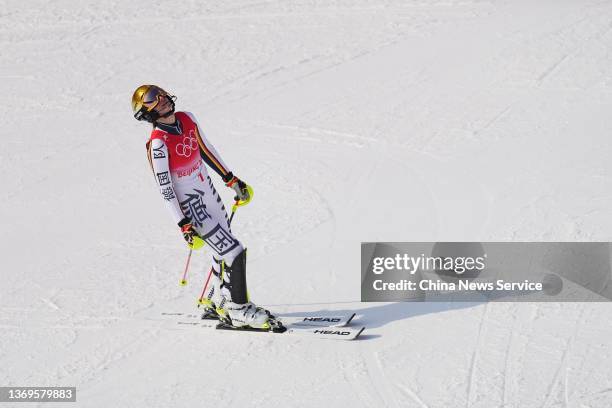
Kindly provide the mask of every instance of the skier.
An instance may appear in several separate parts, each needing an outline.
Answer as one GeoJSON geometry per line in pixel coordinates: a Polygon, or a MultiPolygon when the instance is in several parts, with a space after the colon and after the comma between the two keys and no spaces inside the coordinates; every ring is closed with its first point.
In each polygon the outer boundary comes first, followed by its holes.
{"type": "Polygon", "coordinates": [[[252,195],[251,187],[234,175],[202,132],[193,114],[186,112],[175,111],[175,97],[156,85],[142,85],[133,93],[132,106],[136,120],[150,122],[153,126],[150,137],[146,145],[149,162],[163,198],[189,247],[198,250],[206,242],[213,250],[213,269],[212,284],[203,302],[205,309],[205,316],[218,318],[225,323],[235,327],[267,330],[271,328],[271,316],[268,311],[253,304],[248,298],[246,283],[246,250],[230,229],[227,213],[207,171],[205,163],[221,176],[226,185],[234,190],[239,204],[248,204],[252,195]]]}

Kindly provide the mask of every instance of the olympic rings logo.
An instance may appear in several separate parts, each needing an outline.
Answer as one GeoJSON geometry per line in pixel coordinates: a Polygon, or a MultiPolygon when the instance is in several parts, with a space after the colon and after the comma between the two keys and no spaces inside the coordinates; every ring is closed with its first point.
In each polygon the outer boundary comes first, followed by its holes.
{"type": "Polygon", "coordinates": [[[192,136],[193,132],[191,131],[189,135],[183,138],[182,143],[177,144],[175,149],[176,153],[180,156],[186,157],[190,157],[193,151],[198,150],[198,144],[196,139],[192,136]]]}

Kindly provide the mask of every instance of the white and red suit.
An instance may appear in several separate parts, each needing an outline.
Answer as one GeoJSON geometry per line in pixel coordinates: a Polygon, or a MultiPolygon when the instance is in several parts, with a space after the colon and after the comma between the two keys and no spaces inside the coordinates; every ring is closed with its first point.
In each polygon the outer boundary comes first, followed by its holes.
{"type": "MultiPolygon", "coordinates": [[[[175,112],[177,123],[174,125],[156,124],[147,143],[148,157],[157,183],[166,204],[177,224],[186,217],[190,220],[195,229],[214,251],[213,257],[218,261],[223,260],[228,264],[232,264],[233,260],[243,249],[242,245],[233,235],[229,226],[227,213],[220,197],[215,188],[204,164],[205,162],[225,180],[232,175],[212,144],[204,136],[193,115],[187,112],[175,112]]],[[[218,262],[213,263],[218,273],[218,262]]]]}

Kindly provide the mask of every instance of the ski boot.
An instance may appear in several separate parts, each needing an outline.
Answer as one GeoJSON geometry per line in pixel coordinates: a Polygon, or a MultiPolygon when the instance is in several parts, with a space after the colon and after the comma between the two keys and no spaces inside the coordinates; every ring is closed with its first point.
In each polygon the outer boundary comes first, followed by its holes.
{"type": "Polygon", "coordinates": [[[220,323],[216,328],[221,329],[248,330],[251,331],[262,331],[283,332],[287,330],[278,319],[274,318],[266,309],[257,306],[251,302],[240,304],[224,299],[221,304],[221,307],[217,309],[219,316],[220,323]]]}
{"type": "Polygon", "coordinates": [[[270,319],[268,314],[262,309],[257,307],[251,302],[240,304],[229,301],[226,300],[218,310],[221,311],[220,319],[222,322],[238,328],[248,326],[255,329],[269,329],[270,327],[269,321],[270,319]]]}
{"type": "Polygon", "coordinates": [[[221,302],[216,311],[219,315],[220,323],[216,328],[227,329],[251,330],[260,331],[282,331],[286,330],[282,324],[273,317],[269,311],[257,306],[248,300],[246,281],[246,250],[242,250],[234,259],[231,266],[222,263],[221,302]]]}

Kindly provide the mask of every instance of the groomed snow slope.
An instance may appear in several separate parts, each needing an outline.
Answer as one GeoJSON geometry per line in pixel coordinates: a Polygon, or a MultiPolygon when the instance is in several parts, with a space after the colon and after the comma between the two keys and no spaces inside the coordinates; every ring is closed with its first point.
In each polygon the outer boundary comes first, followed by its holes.
{"type": "Polygon", "coordinates": [[[0,93],[3,197],[0,207],[2,262],[0,272],[0,385],[78,386],[78,407],[467,407],[608,407],[612,405],[612,307],[607,303],[369,304],[359,303],[361,241],[612,241],[611,145],[612,73],[612,1],[538,1],[464,0],[151,2],[7,1],[0,8],[0,93]],[[355,310],[368,328],[363,339],[355,342],[316,341],[272,335],[167,330],[151,319],[163,310],[191,310],[209,264],[207,252],[194,257],[189,287],[177,286],[187,251],[153,184],[144,149],[149,127],[131,118],[130,94],[141,83],[155,83],[177,94],[177,108],[192,111],[232,169],[255,188],[255,200],[236,215],[234,230],[249,249],[249,285],[253,299],[278,313],[355,310]]]}

